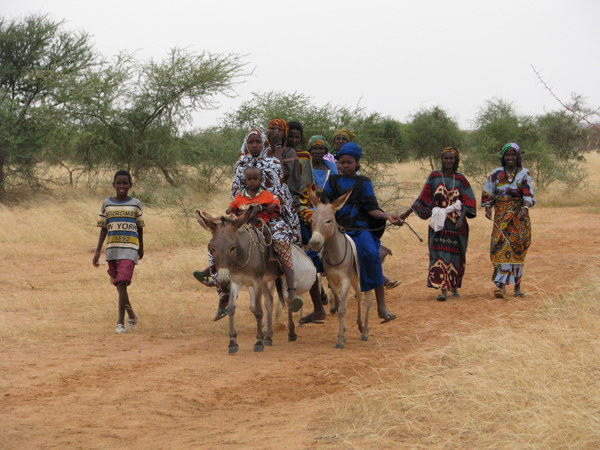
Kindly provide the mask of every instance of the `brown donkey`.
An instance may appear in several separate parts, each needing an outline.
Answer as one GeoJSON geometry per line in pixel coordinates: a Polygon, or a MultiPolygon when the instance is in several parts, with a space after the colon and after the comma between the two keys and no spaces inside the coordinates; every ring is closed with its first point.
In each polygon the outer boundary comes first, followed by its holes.
{"type": "MultiPolygon", "coordinates": [[[[229,354],[238,352],[237,335],[235,327],[235,313],[237,297],[242,287],[246,286],[249,290],[249,304],[257,322],[257,340],[254,346],[254,351],[263,351],[265,345],[272,345],[273,327],[273,296],[269,284],[283,275],[278,263],[269,258],[268,244],[260,230],[253,226],[247,224],[251,214],[251,207],[246,213],[236,219],[217,217],[202,211],[196,211],[196,217],[201,226],[213,233],[208,248],[213,256],[217,274],[217,281],[222,289],[230,292],[227,309],[229,318],[229,354]],[[266,319],[265,324],[267,330],[263,333],[263,294],[265,298],[266,319]]],[[[316,278],[316,270],[310,259],[301,249],[293,244],[292,249],[296,291],[298,295],[308,292],[316,278]]],[[[288,340],[293,341],[297,339],[292,313],[288,307],[288,340]]]]}
{"type": "Polygon", "coordinates": [[[358,261],[355,245],[351,238],[340,231],[335,218],[335,214],[344,204],[353,190],[351,189],[332,203],[328,204],[321,203],[313,189],[309,187],[309,197],[315,209],[312,221],[312,235],[308,245],[315,251],[320,251],[327,280],[335,298],[335,306],[338,310],[339,320],[339,327],[338,340],[336,344],[336,348],[343,348],[345,341],[345,320],[349,290],[352,285],[358,305],[357,325],[361,333],[361,340],[366,341],[368,337],[368,318],[371,301],[371,290],[363,296],[360,290],[360,283],[358,261]],[[364,321],[362,317],[361,299],[364,299],[364,321]]]}

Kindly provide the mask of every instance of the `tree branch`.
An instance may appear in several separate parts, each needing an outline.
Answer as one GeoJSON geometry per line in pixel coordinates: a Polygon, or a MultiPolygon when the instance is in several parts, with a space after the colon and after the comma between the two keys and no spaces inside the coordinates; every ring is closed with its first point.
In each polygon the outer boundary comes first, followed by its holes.
{"type": "Polygon", "coordinates": [[[553,91],[548,85],[533,65],[531,65],[532,68],[537,77],[544,87],[561,106],[581,120],[585,122],[594,128],[600,131],[600,126],[591,122],[584,116],[562,101],[553,91]]]}

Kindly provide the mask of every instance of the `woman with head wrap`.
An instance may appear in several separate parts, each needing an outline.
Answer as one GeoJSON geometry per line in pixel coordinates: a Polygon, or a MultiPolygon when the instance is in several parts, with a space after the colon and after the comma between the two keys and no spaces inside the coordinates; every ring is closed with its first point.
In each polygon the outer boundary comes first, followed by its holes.
{"type": "Polygon", "coordinates": [[[282,119],[274,119],[268,123],[267,136],[272,155],[280,161],[283,167],[284,181],[287,185],[295,201],[297,201],[298,196],[301,195],[306,187],[306,183],[302,177],[302,169],[294,148],[288,147],[286,144],[289,131],[289,127],[286,121],[282,119]]]}
{"type": "Polygon", "coordinates": [[[244,140],[240,149],[241,157],[235,164],[231,193],[232,198],[244,188],[244,170],[250,166],[255,166],[261,169],[262,173],[263,185],[265,188],[279,198],[281,205],[281,212],[283,219],[288,225],[292,233],[290,237],[294,242],[300,242],[300,229],[298,216],[295,211],[293,204],[293,200],[287,185],[285,185],[281,162],[276,158],[269,155],[272,153],[267,140],[263,132],[256,127],[249,131],[244,140]],[[251,147],[247,144],[252,140],[260,140],[260,145],[251,147]]]}
{"type": "Polygon", "coordinates": [[[493,222],[490,251],[491,258],[494,268],[492,279],[497,287],[494,294],[496,298],[504,298],[506,293],[506,285],[514,284],[514,295],[520,297],[526,295],[521,289],[524,259],[531,242],[531,225],[528,210],[537,203],[534,197],[532,179],[528,170],[522,167],[520,146],[515,143],[508,143],[503,146],[501,154],[501,162],[502,166],[493,170],[484,186],[482,194],[482,205],[485,209],[486,218],[492,220],[492,206],[495,212],[493,222]]]}
{"type": "Polygon", "coordinates": [[[401,215],[402,222],[414,211],[421,219],[431,219],[428,237],[429,257],[430,261],[427,282],[427,286],[437,289],[441,289],[441,294],[437,297],[437,301],[445,301],[449,290],[455,298],[459,296],[458,291],[461,285],[465,269],[469,230],[466,218],[474,218],[476,214],[476,200],[472,189],[466,177],[462,174],[457,172],[460,156],[458,150],[453,147],[445,147],[441,153],[441,170],[431,172],[418,198],[408,210],[401,215]]]}
{"type": "Polygon", "coordinates": [[[389,221],[394,224],[400,224],[400,217],[394,214],[384,212],[379,206],[370,178],[356,174],[359,169],[359,163],[362,156],[362,150],[357,144],[350,142],[341,147],[336,156],[339,162],[340,175],[330,175],[326,182],[321,195],[325,201],[333,201],[338,198],[352,188],[352,192],[346,202],[336,213],[336,217],[338,224],[345,228],[347,233],[355,242],[360,263],[360,279],[361,291],[375,290],[379,317],[385,322],[393,320],[397,317],[388,311],[385,302],[384,280],[381,259],[379,254],[380,238],[386,222],[389,221]]]}
{"type": "MultiPolygon", "coordinates": [[[[245,188],[245,178],[244,171],[249,167],[256,167],[261,170],[262,186],[279,199],[282,223],[272,223],[273,240],[284,244],[277,249],[284,269],[291,268],[291,252],[287,243],[300,242],[300,228],[298,216],[293,209],[293,201],[287,185],[283,181],[283,173],[280,161],[269,155],[271,152],[265,134],[259,128],[252,128],[245,137],[240,150],[241,155],[235,166],[231,192],[232,199],[245,188]]],[[[209,286],[214,286],[216,282],[216,272],[214,271],[212,255],[209,254],[209,268],[202,271],[193,272],[194,277],[199,281],[209,286]],[[212,276],[212,282],[208,278],[212,276]]],[[[229,300],[228,292],[219,292],[219,304],[217,313],[214,320],[218,320],[227,315],[226,307],[229,300]]],[[[291,292],[291,298],[295,300],[295,293],[291,292]]]]}
{"type": "MultiPolygon", "coordinates": [[[[317,135],[311,137],[308,142],[307,148],[312,161],[312,168],[315,192],[321,192],[330,174],[338,174],[337,168],[335,163],[324,159],[324,156],[328,154],[330,147],[324,136],[317,135]]],[[[298,212],[301,222],[303,241],[306,244],[310,238],[310,226],[312,219],[313,211],[313,207],[308,197],[306,189],[301,197],[299,197],[299,207],[298,212]]]]}
{"type": "Polygon", "coordinates": [[[333,148],[331,148],[329,153],[325,157],[325,159],[335,163],[336,162],[335,157],[343,145],[354,140],[356,136],[352,131],[346,128],[341,128],[336,130],[333,134],[333,148]]]}

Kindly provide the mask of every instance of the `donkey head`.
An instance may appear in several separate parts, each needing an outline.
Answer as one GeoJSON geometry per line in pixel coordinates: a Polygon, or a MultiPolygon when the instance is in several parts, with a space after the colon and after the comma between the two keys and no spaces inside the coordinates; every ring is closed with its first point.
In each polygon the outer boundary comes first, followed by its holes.
{"type": "Polygon", "coordinates": [[[235,219],[227,217],[216,217],[205,211],[196,210],[196,217],[199,224],[213,234],[208,244],[208,250],[211,255],[218,274],[218,282],[224,286],[229,282],[229,271],[230,267],[235,266],[238,258],[238,254],[237,250],[238,246],[236,233],[240,227],[247,223],[251,215],[251,208],[241,216],[235,219]]]}
{"type": "Polygon", "coordinates": [[[331,203],[322,203],[311,186],[308,190],[309,198],[315,209],[312,219],[312,235],[308,245],[315,251],[320,251],[327,240],[332,238],[337,227],[337,223],[335,219],[335,213],[344,206],[352,192],[352,188],[337,199],[331,203]]]}

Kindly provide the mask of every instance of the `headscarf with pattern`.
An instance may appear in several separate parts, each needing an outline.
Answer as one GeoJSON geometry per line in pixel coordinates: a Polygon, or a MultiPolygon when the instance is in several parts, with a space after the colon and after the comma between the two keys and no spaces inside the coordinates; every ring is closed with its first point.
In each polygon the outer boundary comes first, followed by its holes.
{"type": "Polygon", "coordinates": [[[504,145],[501,150],[501,163],[503,167],[505,165],[504,158],[505,154],[507,150],[511,149],[515,151],[517,157],[517,161],[516,166],[520,168],[521,166],[522,168],[521,147],[516,143],[512,142],[504,145]]]}
{"type": "Polygon", "coordinates": [[[274,125],[279,127],[283,129],[284,133],[284,143],[289,131],[288,123],[285,120],[276,118],[270,121],[267,128],[272,128],[270,127],[274,125]]]}
{"type": "Polygon", "coordinates": [[[250,136],[255,135],[259,136],[261,139],[263,144],[263,148],[260,153],[259,158],[271,155],[270,154],[270,148],[265,134],[260,128],[256,127],[250,130],[245,136],[241,146],[240,153],[243,156],[251,156],[249,151],[247,147],[247,143],[250,136]]]}
{"type": "Polygon", "coordinates": [[[311,137],[310,138],[307,145],[307,150],[310,151],[313,147],[317,145],[321,145],[325,147],[328,153],[330,151],[330,147],[327,141],[323,136],[319,135],[316,135],[311,137]]]}
{"type": "Polygon", "coordinates": [[[441,154],[442,158],[445,153],[452,153],[458,160],[460,157],[460,155],[458,149],[454,148],[456,147],[449,146],[442,149],[441,154]]]}

